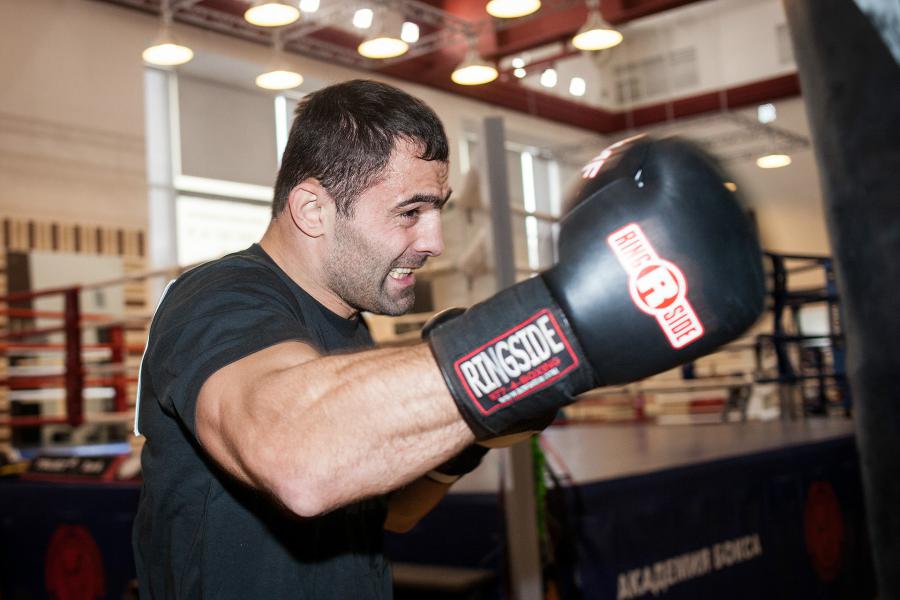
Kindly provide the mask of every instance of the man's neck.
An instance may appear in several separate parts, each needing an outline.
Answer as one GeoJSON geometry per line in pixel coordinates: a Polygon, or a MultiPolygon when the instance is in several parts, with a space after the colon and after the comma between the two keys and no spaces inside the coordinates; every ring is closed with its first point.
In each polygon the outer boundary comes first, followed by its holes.
{"type": "MultiPolygon", "coordinates": [[[[272,260],[299,286],[325,307],[343,318],[351,318],[359,312],[347,304],[328,287],[320,258],[312,247],[304,248],[304,244],[293,239],[282,230],[283,225],[274,220],[258,243],[272,260]]],[[[316,242],[310,241],[310,245],[316,242]]]]}

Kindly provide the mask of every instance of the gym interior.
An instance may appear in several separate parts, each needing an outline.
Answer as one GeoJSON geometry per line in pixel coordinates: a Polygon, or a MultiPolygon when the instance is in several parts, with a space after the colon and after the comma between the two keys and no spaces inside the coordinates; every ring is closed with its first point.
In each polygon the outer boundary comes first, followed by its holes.
{"type": "Polygon", "coordinates": [[[131,528],[141,488],[140,453],[144,438],[133,433],[139,368],[152,316],[166,283],[192,267],[257,242],[269,223],[274,182],[296,107],[305,95],[340,81],[374,78],[423,99],[442,119],[450,146],[450,199],[442,213],[445,251],[417,273],[414,310],[399,317],[363,315],[378,346],[416,345],[423,324],[440,310],[473,304],[555,265],[567,201],[606,146],[637,135],[687,138],[718,160],[759,234],[766,277],[766,311],[749,330],[713,353],[641,381],[591,390],[563,408],[543,434],[487,454],[411,532],[384,534],[396,598],[536,599],[753,598],[900,598],[900,485],[900,404],[897,399],[899,317],[888,284],[897,279],[900,168],[900,6],[871,0],[550,0],[312,0],[273,2],[296,17],[279,25],[251,23],[251,0],[6,0],[0,11],[0,307],[0,598],[140,598],[131,546],[131,528]],[[380,36],[400,43],[401,51],[365,45],[380,36]],[[521,17],[488,13],[525,4],[521,17]]]}

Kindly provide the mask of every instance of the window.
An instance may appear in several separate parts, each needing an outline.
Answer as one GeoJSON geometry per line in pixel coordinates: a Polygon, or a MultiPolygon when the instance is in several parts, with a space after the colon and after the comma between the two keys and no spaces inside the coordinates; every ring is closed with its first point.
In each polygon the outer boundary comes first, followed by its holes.
{"type": "Polygon", "coordinates": [[[273,98],[271,94],[182,74],[169,79],[169,95],[176,100],[169,105],[172,136],[169,159],[172,165],[172,181],[176,194],[174,205],[176,260],[179,264],[190,264],[211,259],[245,248],[262,236],[269,222],[274,181],[287,138],[298,98],[284,95],[273,98]]]}
{"type": "Polygon", "coordinates": [[[183,195],[176,200],[176,221],[179,264],[190,264],[216,258],[225,254],[245,248],[259,240],[268,225],[271,209],[268,204],[252,203],[244,201],[222,200],[183,195]]]}
{"type": "MultiPolygon", "coordinates": [[[[540,149],[507,141],[506,149],[506,162],[512,220],[515,263],[520,278],[548,268],[555,263],[558,226],[557,222],[562,209],[561,190],[568,182],[562,178],[575,172],[562,166],[554,159],[545,155],[540,149]]],[[[479,148],[474,136],[468,136],[461,151],[461,169],[466,172],[478,159],[479,148]]]]}

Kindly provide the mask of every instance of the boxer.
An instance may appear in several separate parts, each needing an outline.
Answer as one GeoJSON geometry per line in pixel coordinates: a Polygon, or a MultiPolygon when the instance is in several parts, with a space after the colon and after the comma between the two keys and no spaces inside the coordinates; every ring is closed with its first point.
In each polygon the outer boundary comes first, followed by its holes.
{"type": "Polygon", "coordinates": [[[447,180],[448,146],[441,122],[424,103],[386,84],[353,80],[311,93],[300,102],[276,182],[272,220],[259,244],[191,270],[171,284],[154,317],[141,372],[137,428],[146,438],[142,456],[144,483],[134,527],[135,560],[142,597],[385,598],[391,595],[390,571],[381,550],[382,529],[405,530],[436,504],[454,478],[474,468],[484,451],[472,445],[541,428],[582,390],[641,378],[695,358],[736,337],[755,320],[762,308],[763,280],[759,248],[750,223],[710,159],[687,142],[641,138],[610,148],[586,166],[575,209],[560,224],[559,264],[468,309],[437,320],[420,345],[374,350],[360,311],[398,315],[412,308],[416,269],[444,250],[439,219],[450,192],[447,180]]]}

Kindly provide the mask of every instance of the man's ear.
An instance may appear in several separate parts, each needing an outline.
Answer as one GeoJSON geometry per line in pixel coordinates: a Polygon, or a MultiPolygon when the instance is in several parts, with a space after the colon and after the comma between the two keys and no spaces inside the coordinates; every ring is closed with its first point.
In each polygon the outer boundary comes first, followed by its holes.
{"type": "Polygon", "coordinates": [[[287,209],[295,226],[309,237],[319,237],[325,233],[327,218],[325,213],[331,206],[333,202],[330,196],[316,179],[309,178],[301,182],[292,189],[287,200],[287,209]]]}

